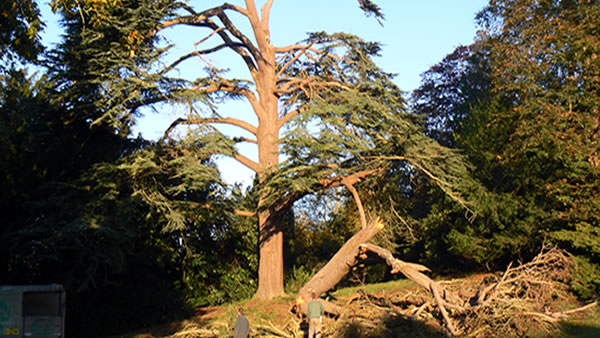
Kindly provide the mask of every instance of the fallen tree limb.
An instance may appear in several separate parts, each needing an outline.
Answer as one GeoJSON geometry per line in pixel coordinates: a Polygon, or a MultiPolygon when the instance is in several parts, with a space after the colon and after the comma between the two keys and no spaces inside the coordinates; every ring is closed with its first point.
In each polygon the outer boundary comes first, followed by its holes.
{"type": "MultiPolygon", "coordinates": [[[[383,259],[391,268],[393,274],[400,273],[420,286],[416,294],[422,301],[407,301],[418,308],[412,309],[412,319],[417,320],[424,311],[437,317],[441,325],[445,324],[448,334],[454,336],[462,334],[471,335],[475,333],[511,336],[525,334],[532,327],[549,333],[556,329],[556,324],[570,315],[597,306],[596,302],[569,311],[552,311],[548,304],[555,297],[566,298],[573,260],[569,254],[556,248],[544,250],[530,262],[513,267],[511,262],[503,273],[490,274],[484,279],[479,279],[467,284],[463,281],[449,281],[438,283],[423,273],[431,270],[420,264],[405,262],[394,257],[391,251],[367,242],[383,228],[383,223],[377,220],[372,222],[349,239],[334,256],[300,291],[294,304],[297,313],[306,313],[308,301],[312,290],[319,295],[331,289],[353,268],[371,261],[379,261],[383,259]],[[436,306],[442,319],[434,313],[436,306]],[[447,308],[452,308],[457,311],[448,312],[447,308]]],[[[343,310],[356,302],[364,315],[371,310],[377,312],[388,310],[390,314],[411,319],[411,312],[405,312],[408,306],[405,299],[398,303],[374,301],[367,295],[365,303],[361,298],[352,297],[344,307],[328,302],[324,302],[327,313],[344,317],[343,310]]],[[[366,316],[370,319],[375,317],[371,315],[366,316]]]]}
{"type": "Polygon", "coordinates": [[[254,329],[260,332],[261,333],[269,333],[269,335],[274,335],[272,336],[291,338],[295,337],[295,335],[293,335],[281,329],[276,326],[271,322],[267,320],[263,320],[262,323],[256,324],[254,325],[254,329]]]}
{"type": "Polygon", "coordinates": [[[385,249],[373,244],[368,243],[360,245],[361,253],[369,252],[373,252],[386,261],[386,263],[392,267],[391,273],[395,274],[399,272],[419,285],[427,289],[433,281],[427,276],[420,272],[425,271],[431,271],[426,267],[419,264],[404,262],[394,257],[389,250],[385,249]]]}
{"type": "Polygon", "coordinates": [[[439,293],[439,286],[435,284],[436,283],[432,281],[430,285],[430,289],[437,303],[441,313],[446,323],[449,332],[454,336],[458,336],[460,334],[459,333],[454,326],[443,304],[442,298],[441,297],[439,293]]]}
{"type": "Polygon", "coordinates": [[[598,303],[599,302],[595,301],[591,303],[581,307],[565,311],[561,312],[561,314],[565,315],[569,315],[575,313],[587,310],[593,307],[598,305],[598,303]]]}
{"type": "Polygon", "coordinates": [[[512,264],[512,262],[511,262],[502,277],[500,281],[485,288],[480,290],[478,294],[477,301],[477,305],[485,305],[485,303],[489,302],[495,295],[496,291],[500,285],[504,282],[511,268],[512,264]]]}
{"type": "MultiPolygon", "coordinates": [[[[349,239],[319,272],[312,277],[310,281],[303,286],[299,292],[295,302],[295,305],[301,313],[307,313],[307,303],[311,300],[310,293],[315,292],[318,296],[330,290],[349,272],[351,268],[357,264],[360,247],[362,244],[367,242],[377,234],[385,226],[379,218],[375,218],[367,227],[362,229],[349,239]]],[[[324,302],[325,312],[336,315],[340,314],[340,307],[329,302],[324,302]]]]}
{"type": "Polygon", "coordinates": [[[386,261],[392,268],[392,273],[401,273],[408,278],[424,288],[430,290],[436,301],[450,333],[455,336],[459,334],[451,320],[445,308],[445,304],[449,304],[446,300],[442,299],[441,293],[445,295],[447,292],[437,283],[420,271],[429,271],[428,267],[418,264],[404,262],[394,257],[389,250],[385,249],[373,244],[368,243],[361,245],[361,250],[375,253],[386,261]]]}

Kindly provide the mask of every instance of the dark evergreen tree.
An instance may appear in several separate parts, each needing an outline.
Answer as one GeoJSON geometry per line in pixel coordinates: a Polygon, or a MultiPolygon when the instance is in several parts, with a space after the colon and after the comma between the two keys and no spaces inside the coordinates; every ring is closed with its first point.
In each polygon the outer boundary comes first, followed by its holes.
{"type": "MultiPolygon", "coordinates": [[[[482,99],[463,94],[459,100],[451,99],[452,103],[461,102],[462,109],[449,104],[459,123],[450,127],[456,143],[465,150],[477,168],[476,175],[489,189],[487,213],[484,209],[474,224],[466,224],[444,207],[437,206],[437,219],[429,219],[447,234],[442,241],[457,255],[483,264],[534,254],[543,242],[562,245],[580,258],[580,281],[576,288],[587,297],[598,284],[598,193],[598,154],[600,149],[598,131],[598,74],[600,65],[597,57],[600,46],[598,38],[599,8],[597,2],[575,1],[494,1],[478,16],[482,26],[481,40],[477,49],[488,66],[483,83],[487,86],[482,99]]],[[[432,105],[418,104],[431,114],[445,108],[426,94],[433,92],[426,79],[425,84],[417,94],[422,101],[432,105]]],[[[446,76],[464,73],[463,68],[457,64],[445,72],[446,76]]],[[[455,93],[441,80],[437,90],[446,93],[455,93]]],[[[456,80],[454,88],[462,88],[462,83],[456,80]]]]}
{"type": "Polygon", "coordinates": [[[600,114],[599,105],[600,41],[598,31],[600,27],[600,3],[592,1],[491,1],[490,5],[479,17],[489,35],[488,40],[495,88],[512,100],[510,108],[493,114],[493,124],[508,121],[513,125],[508,142],[499,154],[498,161],[516,176],[513,191],[542,216],[531,219],[540,232],[553,242],[560,244],[594,266],[582,270],[591,284],[600,285],[598,265],[600,261],[600,206],[597,201],[600,194],[598,174],[600,147],[600,114]]]}
{"type": "MultiPolygon", "coordinates": [[[[81,41],[86,29],[71,17],[82,14],[76,11],[65,17],[66,33],[65,40],[45,57],[46,72],[35,77],[28,76],[24,71],[11,71],[2,76],[0,90],[0,172],[3,176],[0,199],[6,210],[0,217],[1,228],[0,239],[4,244],[1,249],[2,284],[62,283],[69,293],[68,330],[74,336],[95,335],[126,327],[139,326],[163,320],[182,309],[182,277],[190,259],[179,233],[163,232],[165,210],[132,193],[139,182],[133,179],[130,171],[132,154],[140,161],[145,158],[160,170],[138,175],[146,178],[145,188],[152,192],[152,186],[147,182],[160,182],[171,196],[183,195],[182,191],[172,192],[178,180],[168,180],[173,171],[164,169],[178,166],[170,162],[168,145],[156,151],[146,142],[129,139],[129,123],[111,124],[98,121],[105,113],[96,102],[104,100],[101,73],[89,53],[109,53],[113,39],[122,36],[112,33],[112,27],[103,27],[106,38],[92,49],[81,41]]],[[[199,202],[209,194],[192,184],[185,193],[190,201],[199,202]]],[[[179,181],[186,175],[177,171],[179,181]]],[[[185,157],[179,156],[178,161],[184,161],[185,157]]]]}
{"type": "Polygon", "coordinates": [[[40,12],[36,2],[29,0],[8,0],[0,2],[0,73],[15,67],[20,63],[35,62],[39,54],[43,49],[39,34],[43,27],[40,17],[40,12]]]}

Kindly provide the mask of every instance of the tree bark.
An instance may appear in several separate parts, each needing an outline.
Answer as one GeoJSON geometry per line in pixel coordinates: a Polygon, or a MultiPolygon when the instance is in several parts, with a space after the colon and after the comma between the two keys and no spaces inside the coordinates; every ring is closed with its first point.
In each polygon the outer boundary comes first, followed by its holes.
{"type": "Polygon", "coordinates": [[[395,258],[390,251],[373,244],[367,243],[361,245],[361,253],[373,252],[386,261],[386,262],[392,269],[391,273],[395,274],[399,272],[408,278],[424,288],[429,289],[430,285],[435,282],[421,272],[426,271],[430,271],[428,268],[422,265],[413,263],[408,263],[395,258]]]}
{"type": "MultiPolygon", "coordinates": [[[[350,270],[359,260],[359,254],[361,245],[367,242],[377,234],[384,226],[383,222],[379,219],[375,219],[365,228],[359,231],[346,242],[321,270],[306,284],[302,288],[299,292],[295,303],[301,312],[307,313],[307,303],[311,298],[311,292],[315,292],[318,296],[334,287],[350,270]]],[[[339,307],[331,303],[325,302],[325,311],[328,313],[338,314],[340,311],[339,307]]]]}
{"type": "Polygon", "coordinates": [[[259,213],[259,255],[258,288],[255,297],[259,299],[269,299],[284,295],[284,275],[283,252],[283,233],[281,230],[281,219],[275,216],[269,211],[259,213]]]}
{"type": "MultiPolygon", "coordinates": [[[[256,58],[257,70],[252,73],[259,101],[253,108],[258,118],[258,126],[256,131],[259,161],[259,184],[265,184],[267,178],[277,167],[279,163],[279,134],[280,130],[279,121],[278,98],[275,94],[277,89],[276,80],[277,80],[276,69],[275,47],[270,43],[269,22],[269,16],[272,0],[265,3],[260,16],[254,0],[246,0],[247,13],[260,53],[260,58],[256,58]]],[[[269,299],[284,295],[283,238],[281,213],[277,212],[277,206],[267,206],[264,211],[259,211],[259,256],[258,287],[255,297],[259,299],[269,299]]],[[[264,202],[268,197],[263,195],[259,201],[258,209],[265,207],[264,202]]]]}

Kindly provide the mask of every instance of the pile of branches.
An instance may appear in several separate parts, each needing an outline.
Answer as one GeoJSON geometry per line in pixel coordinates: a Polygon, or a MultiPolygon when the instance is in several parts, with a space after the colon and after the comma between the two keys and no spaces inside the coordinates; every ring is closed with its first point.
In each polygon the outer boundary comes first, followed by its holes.
{"type": "MultiPolygon", "coordinates": [[[[465,303],[465,310],[458,313],[463,332],[476,336],[487,333],[492,328],[495,335],[523,335],[535,327],[546,332],[551,332],[556,329],[556,323],[561,320],[567,319],[569,315],[588,307],[563,311],[555,307],[562,299],[565,303],[569,302],[569,284],[571,280],[574,263],[573,258],[563,250],[554,248],[547,251],[543,251],[530,262],[514,267],[510,264],[502,275],[492,275],[483,279],[476,287],[478,292],[465,303]]],[[[464,289],[465,285],[455,283],[447,286],[450,290],[464,289]]]]}
{"type": "MultiPolygon", "coordinates": [[[[424,324],[432,323],[445,329],[445,334],[453,336],[461,335],[474,336],[520,336],[528,334],[534,328],[540,333],[554,333],[558,328],[557,323],[573,314],[597,305],[596,302],[577,308],[566,310],[555,307],[563,301],[563,305],[573,301],[569,293],[569,283],[572,277],[574,259],[565,251],[555,248],[544,250],[530,262],[513,267],[511,263],[504,272],[483,275],[479,278],[462,279],[440,282],[435,282],[419,272],[427,269],[422,266],[403,262],[394,258],[385,250],[375,247],[365,247],[365,251],[373,249],[392,266],[394,272],[400,272],[424,287],[413,292],[381,297],[361,293],[349,300],[344,308],[360,308],[360,316],[365,318],[349,318],[353,321],[363,323],[363,329],[369,330],[369,325],[375,330],[383,325],[377,321],[386,318],[385,314],[424,324]]],[[[334,331],[341,332],[342,321],[338,320],[339,324],[333,327],[334,331]]],[[[346,315],[345,322],[349,322],[346,315]]],[[[336,336],[332,330],[331,335],[336,336]]]]}

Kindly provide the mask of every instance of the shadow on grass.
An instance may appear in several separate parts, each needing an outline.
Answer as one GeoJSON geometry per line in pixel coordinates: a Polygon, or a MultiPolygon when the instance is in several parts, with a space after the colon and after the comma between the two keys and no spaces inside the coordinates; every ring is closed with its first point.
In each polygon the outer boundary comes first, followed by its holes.
{"type": "Polygon", "coordinates": [[[394,316],[388,316],[381,321],[376,321],[367,326],[358,322],[347,322],[335,335],[336,337],[353,338],[359,338],[392,337],[396,338],[409,337],[446,337],[445,333],[437,326],[429,325],[423,322],[403,318],[394,316]]]}
{"type": "Polygon", "coordinates": [[[600,323],[597,325],[584,324],[572,323],[562,323],[561,326],[561,331],[564,335],[564,337],[568,337],[587,338],[587,337],[592,338],[600,337],[600,323]]]}
{"type": "Polygon", "coordinates": [[[194,310],[196,311],[189,310],[175,319],[165,323],[155,325],[151,327],[134,330],[124,334],[102,336],[102,338],[154,338],[171,336],[179,332],[191,324],[194,327],[202,327],[207,325],[211,322],[209,318],[203,318],[203,316],[209,315],[217,310],[219,307],[204,307],[194,310]],[[192,322],[189,318],[195,318],[192,322]]]}

